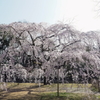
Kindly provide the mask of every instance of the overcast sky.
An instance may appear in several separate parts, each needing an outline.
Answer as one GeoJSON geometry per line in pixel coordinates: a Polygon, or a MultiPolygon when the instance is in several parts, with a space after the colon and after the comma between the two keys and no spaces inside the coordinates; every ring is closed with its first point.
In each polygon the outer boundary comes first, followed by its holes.
{"type": "Polygon", "coordinates": [[[100,30],[100,17],[97,17],[97,14],[95,10],[96,6],[96,2],[95,4],[94,0],[0,0],[0,24],[8,24],[13,22],[24,21],[33,22],[37,23],[44,22],[51,24],[55,23],[59,21],[68,23],[72,24],[75,28],[82,31],[99,30],[100,30]]]}

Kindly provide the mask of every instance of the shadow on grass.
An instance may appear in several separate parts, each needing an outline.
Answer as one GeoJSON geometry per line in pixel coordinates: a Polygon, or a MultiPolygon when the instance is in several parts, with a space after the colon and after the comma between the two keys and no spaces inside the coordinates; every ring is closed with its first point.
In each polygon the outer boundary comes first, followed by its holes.
{"type": "MultiPolygon", "coordinates": [[[[65,93],[67,92],[60,93],[60,95],[58,98],[56,92],[52,92],[48,93],[44,92],[40,91],[42,92],[39,92],[39,87],[36,83],[36,85],[32,85],[27,87],[24,87],[23,84],[19,85],[20,84],[15,84],[13,87],[13,83],[10,87],[9,85],[8,92],[0,91],[0,100],[98,100],[94,97],[96,96],[93,96],[93,99],[85,99],[83,98],[88,98],[88,96],[84,96],[80,94],[76,93],[78,94],[74,93],[65,93]]],[[[43,87],[47,88],[48,86],[41,85],[41,87],[45,88],[43,87]]],[[[52,88],[54,88],[53,86],[52,88]]]]}
{"type": "MultiPolygon", "coordinates": [[[[21,87],[16,87],[20,84],[15,84],[14,86],[13,84],[8,87],[8,91],[7,92],[3,91],[0,91],[0,100],[41,100],[41,96],[37,94],[41,93],[38,91],[40,90],[36,90],[40,88],[39,87],[38,85],[32,85],[28,87],[23,87],[23,85],[21,89],[21,87]],[[12,95],[10,94],[14,94],[15,95],[12,95]],[[17,95],[20,97],[15,96],[17,95]],[[12,96],[11,98],[10,95],[12,96]],[[24,95],[21,95],[22,94],[24,95]]],[[[42,88],[44,85],[41,85],[42,88]]]]}
{"type": "MultiPolygon", "coordinates": [[[[18,92],[23,91],[27,91],[31,92],[30,91],[34,92],[38,92],[40,91],[35,91],[31,89],[39,89],[39,86],[37,85],[26,87],[21,87],[23,88],[19,87],[16,86],[20,85],[19,84],[18,82],[18,84],[10,86],[8,89],[9,94],[11,92],[18,92]],[[13,87],[18,87],[16,88],[13,87]]],[[[41,85],[42,88],[44,85],[41,85]]]]}
{"type": "MultiPolygon", "coordinates": [[[[55,93],[53,94],[53,93],[50,93],[48,94],[48,93],[47,94],[41,94],[42,95],[30,94],[30,95],[27,95],[25,97],[22,97],[14,100],[97,100],[95,96],[93,96],[91,98],[89,96],[82,96],[83,95],[71,94],[71,93],[61,93],[62,96],[57,97],[55,94],[57,94],[55,93]]],[[[13,99],[10,99],[10,100],[13,100],[13,99]]],[[[9,100],[9,99],[8,99],[9,100]]]]}
{"type": "Polygon", "coordinates": [[[10,89],[18,86],[20,84],[19,83],[13,84],[15,85],[12,84],[6,89],[10,90],[10,89]]]}
{"type": "Polygon", "coordinates": [[[0,91],[0,100],[4,100],[4,97],[5,99],[8,95],[8,92],[0,91]]]}
{"type": "Polygon", "coordinates": [[[77,94],[73,93],[64,93],[64,92],[59,94],[61,95],[58,97],[57,96],[56,92],[54,93],[39,93],[41,94],[37,93],[39,94],[34,93],[26,94],[22,96],[20,96],[18,97],[17,95],[12,97],[8,96],[8,97],[6,96],[10,94],[6,94],[4,97],[0,97],[0,100],[97,100],[95,96],[91,95],[90,96],[86,95],[77,94]]]}

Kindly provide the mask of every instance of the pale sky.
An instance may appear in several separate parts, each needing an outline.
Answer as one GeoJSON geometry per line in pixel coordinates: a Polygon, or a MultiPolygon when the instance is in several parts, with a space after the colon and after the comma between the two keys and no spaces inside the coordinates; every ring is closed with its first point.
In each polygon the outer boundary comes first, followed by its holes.
{"type": "Polygon", "coordinates": [[[53,24],[59,21],[62,22],[69,23],[75,27],[77,29],[82,31],[99,30],[100,30],[100,16],[98,17],[97,18],[97,14],[95,10],[96,6],[96,2],[95,4],[94,0],[0,0],[0,24],[8,24],[13,22],[24,21],[33,22],[37,23],[44,22],[51,24],[53,24]]]}
{"type": "Polygon", "coordinates": [[[100,16],[98,16],[98,14],[96,10],[97,10],[97,2],[93,2],[96,0],[58,0],[56,15],[56,17],[55,15],[56,19],[66,22],[69,22],[70,23],[79,30],[85,31],[94,30],[100,30],[100,16]]]}

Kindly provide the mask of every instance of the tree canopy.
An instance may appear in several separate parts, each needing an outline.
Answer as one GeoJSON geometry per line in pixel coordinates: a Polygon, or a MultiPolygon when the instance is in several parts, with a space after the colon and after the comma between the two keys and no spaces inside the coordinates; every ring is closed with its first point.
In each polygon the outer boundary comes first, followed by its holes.
{"type": "Polygon", "coordinates": [[[45,79],[45,83],[50,80],[53,82],[56,82],[57,76],[57,71],[59,68],[59,77],[62,82],[71,82],[69,81],[78,82],[88,82],[94,78],[99,78],[100,52],[100,45],[99,32],[93,31],[88,32],[86,33],[78,31],[71,26],[67,24],[62,23],[58,23],[50,26],[45,26],[41,24],[31,23],[26,23],[17,22],[7,25],[0,25],[0,68],[2,69],[0,73],[0,78],[5,77],[4,72],[6,75],[6,81],[16,81],[19,79],[24,82],[31,81],[37,82],[37,81],[45,79]],[[7,72],[8,70],[13,72],[9,73],[7,72]],[[6,67],[3,66],[5,65],[6,67]]]}

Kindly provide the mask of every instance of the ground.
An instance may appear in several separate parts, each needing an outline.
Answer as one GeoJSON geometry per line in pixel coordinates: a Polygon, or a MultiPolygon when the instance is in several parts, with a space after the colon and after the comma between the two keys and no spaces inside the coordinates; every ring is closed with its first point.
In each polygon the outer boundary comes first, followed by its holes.
{"type": "Polygon", "coordinates": [[[57,84],[47,85],[43,86],[45,85],[41,84],[40,88],[39,85],[34,83],[7,83],[8,91],[4,91],[0,90],[0,100],[52,100],[50,99],[55,100],[98,100],[96,99],[100,97],[99,94],[95,94],[90,90],[91,84],[86,85],[82,84],[60,84],[60,97],[57,97],[57,93],[56,92],[57,88],[57,84]],[[89,99],[84,99],[87,98],[89,99]]]}

